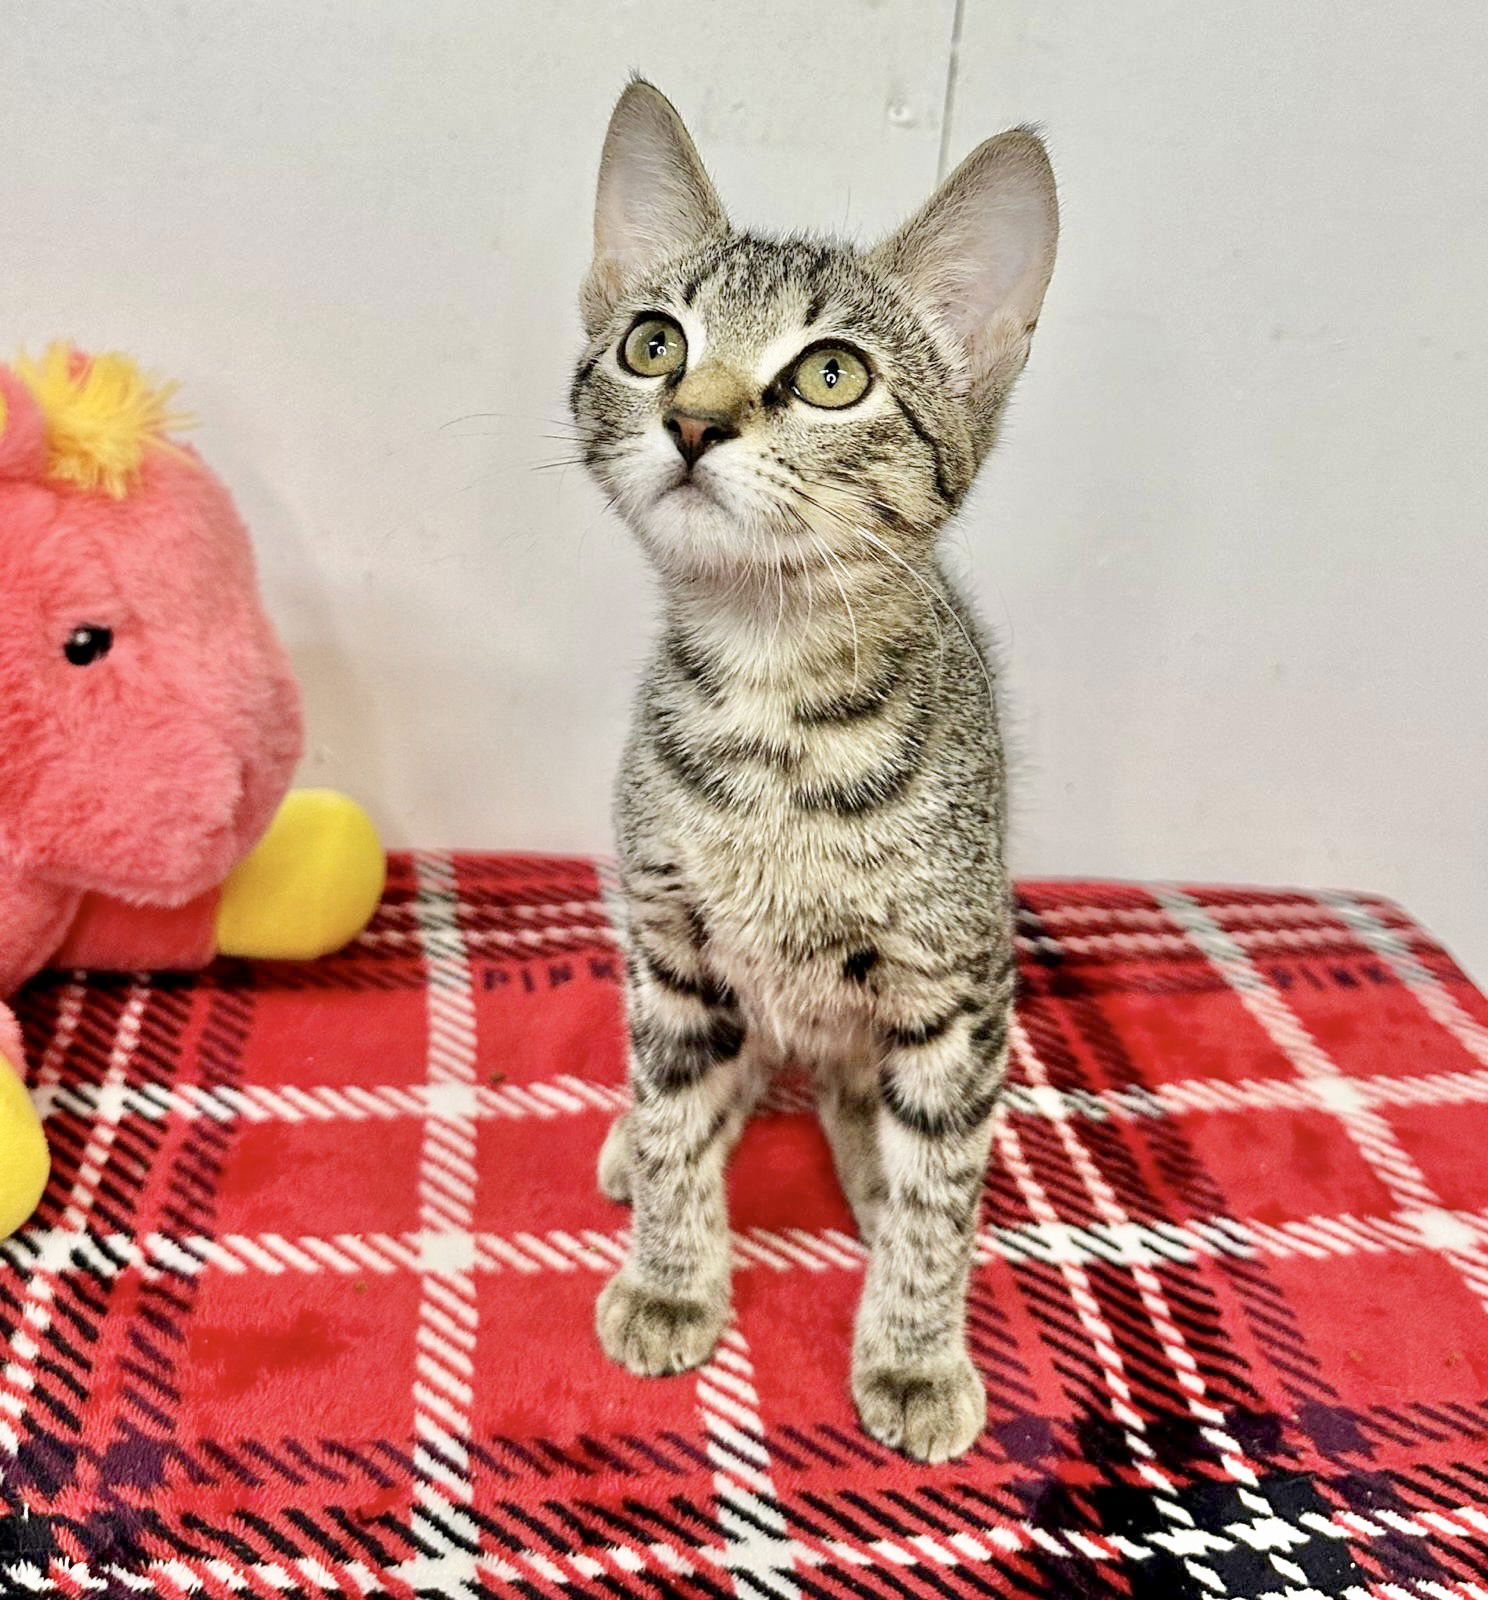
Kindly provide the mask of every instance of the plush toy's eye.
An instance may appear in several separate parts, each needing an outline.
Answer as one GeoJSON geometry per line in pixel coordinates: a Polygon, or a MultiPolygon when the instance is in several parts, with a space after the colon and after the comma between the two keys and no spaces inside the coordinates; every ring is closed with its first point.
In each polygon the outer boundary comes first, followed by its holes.
{"type": "Polygon", "coordinates": [[[63,652],[69,662],[77,666],[86,666],[106,656],[114,642],[112,629],[96,625],[86,624],[74,628],[64,643],[63,652]]]}
{"type": "Polygon", "coordinates": [[[816,407],[837,409],[853,405],[866,395],[872,383],[872,374],[864,357],[848,346],[823,344],[808,350],[798,362],[791,376],[792,388],[798,397],[816,407]]]}
{"type": "Polygon", "coordinates": [[[682,366],[687,352],[686,338],[678,324],[670,318],[649,314],[637,320],[623,339],[619,348],[619,359],[622,367],[636,376],[659,377],[672,374],[682,366]]]}

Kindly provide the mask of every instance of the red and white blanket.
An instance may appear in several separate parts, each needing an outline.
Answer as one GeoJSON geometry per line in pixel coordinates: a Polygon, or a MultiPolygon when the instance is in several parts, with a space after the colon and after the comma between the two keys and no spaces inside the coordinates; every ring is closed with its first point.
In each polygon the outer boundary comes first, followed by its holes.
{"type": "Polygon", "coordinates": [[[940,1468],[913,1467],[860,1434],[847,1391],[850,1327],[863,1258],[805,1098],[786,1085],[748,1131],[731,1170],[736,1320],[708,1368],[673,1380],[639,1381],[605,1362],[592,1334],[592,1299],[621,1256],[627,1216],[596,1193],[593,1166],[607,1121],[624,1099],[619,964],[600,877],[586,860],[430,855],[396,859],[384,911],[351,952],[310,967],[221,964],[197,978],[42,978],[19,1001],[56,1165],[41,1214],[0,1252],[0,1594],[878,1597],[1488,1597],[1488,1003],[1403,913],[1372,896],[1027,883],[1019,919],[1023,977],[1012,1084],[994,1148],[970,1308],[971,1346],[988,1382],[989,1429],[971,1456],[940,1468]]]}

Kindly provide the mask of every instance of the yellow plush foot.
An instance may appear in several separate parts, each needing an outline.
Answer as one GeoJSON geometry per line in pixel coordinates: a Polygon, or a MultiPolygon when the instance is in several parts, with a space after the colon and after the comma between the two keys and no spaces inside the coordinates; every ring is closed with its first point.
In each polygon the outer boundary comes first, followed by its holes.
{"type": "Polygon", "coordinates": [[[0,1057],[0,1239],[16,1231],[33,1213],[45,1187],[49,1172],[49,1154],[40,1121],[21,1079],[4,1057],[0,1057]]]}
{"type": "Polygon", "coordinates": [[[381,897],[387,871],[383,848],[369,817],[354,801],[334,791],[307,789],[289,792],[263,838],[223,884],[216,922],[218,950],[225,955],[255,959],[310,960],[341,948],[365,928],[381,897]]]}

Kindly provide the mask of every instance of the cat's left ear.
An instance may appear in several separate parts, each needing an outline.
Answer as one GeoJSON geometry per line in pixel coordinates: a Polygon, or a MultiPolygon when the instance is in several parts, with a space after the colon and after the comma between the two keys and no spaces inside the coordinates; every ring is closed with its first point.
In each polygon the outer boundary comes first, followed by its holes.
{"type": "Polygon", "coordinates": [[[594,258],[581,293],[581,309],[588,332],[595,334],[610,317],[628,282],[728,227],[726,215],[682,120],[667,98],[649,83],[637,77],[627,86],[612,114],[601,158],[594,219],[594,258]]]}
{"type": "Polygon", "coordinates": [[[1015,129],[985,142],[969,155],[918,213],[872,252],[871,262],[905,281],[917,303],[927,306],[965,354],[979,450],[989,445],[1003,401],[1024,365],[1054,264],[1058,233],[1058,207],[1054,175],[1043,143],[1030,129],[1015,129]]]}

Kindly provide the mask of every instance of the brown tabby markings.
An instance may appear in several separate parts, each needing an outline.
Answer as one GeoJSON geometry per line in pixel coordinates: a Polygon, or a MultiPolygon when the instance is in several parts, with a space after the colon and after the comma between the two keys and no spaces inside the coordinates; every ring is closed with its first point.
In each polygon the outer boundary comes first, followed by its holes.
{"type": "Polygon", "coordinates": [[[768,1074],[787,1060],[811,1067],[840,1178],[871,1251],[853,1347],[852,1388],[865,1428],[884,1442],[932,1462],[967,1450],[985,1420],[983,1387],[964,1349],[964,1299],[993,1113],[1004,1074],[1013,983],[1002,756],[992,678],[973,617],[938,565],[936,541],[993,441],[1002,404],[1024,361],[1052,263],[1057,226],[1051,173],[1037,138],[1019,130],[980,147],[913,221],[870,254],[814,238],[765,239],[732,231],[675,111],[651,86],[634,82],[617,105],[605,147],[596,213],[596,257],[582,296],[589,341],[571,396],[587,463],[639,537],[662,582],[663,630],[639,694],[616,799],[623,882],[628,904],[632,1109],[614,1124],[599,1160],[602,1189],[634,1206],[632,1252],[598,1302],[598,1332],[609,1354],[639,1373],[670,1373],[705,1362],[729,1315],[725,1161],[768,1074]],[[822,408],[803,399],[794,364],[835,344],[865,363],[872,381],[852,404],[822,408]],[[618,352],[639,318],[673,321],[687,349],[678,366],[650,377],[627,369],[618,352]]]}

